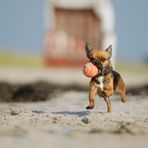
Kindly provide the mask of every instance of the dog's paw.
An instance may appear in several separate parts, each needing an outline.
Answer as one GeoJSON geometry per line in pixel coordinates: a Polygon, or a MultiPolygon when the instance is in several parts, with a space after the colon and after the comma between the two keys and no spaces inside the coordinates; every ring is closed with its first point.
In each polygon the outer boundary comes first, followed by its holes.
{"type": "Polygon", "coordinates": [[[89,110],[94,108],[94,106],[87,106],[86,109],[89,110]]]}

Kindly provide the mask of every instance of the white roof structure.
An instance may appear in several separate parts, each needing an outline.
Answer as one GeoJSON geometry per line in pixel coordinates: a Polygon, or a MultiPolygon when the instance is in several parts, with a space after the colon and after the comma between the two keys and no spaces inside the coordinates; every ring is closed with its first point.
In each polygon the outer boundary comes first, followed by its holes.
{"type": "MultiPolygon", "coordinates": [[[[112,4],[110,0],[44,0],[47,2],[44,4],[50,3],[50,5],[55,6],[60,8],[69,9],[92,9],[95,13],[101,20],[101,24],[103,36],[103,44],[102,42],[103,49],[105,49],[111,44],[113,47],[113,59],[112,57],[113,64],[113,66],[115,61],[116,45],[116,34],[114,28],[115,24],[114,11],[112,4]]],[[[47,24],[47,19],[46,22],[47,24]]]]}

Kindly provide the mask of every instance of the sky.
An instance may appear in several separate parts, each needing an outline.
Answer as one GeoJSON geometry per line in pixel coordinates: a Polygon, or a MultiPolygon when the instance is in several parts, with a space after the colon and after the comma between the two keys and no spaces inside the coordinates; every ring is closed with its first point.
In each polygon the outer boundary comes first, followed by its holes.
{"type": "MultiPolygon", "coordinates": [[[[15,52],[20,53],[40,55],[42,54],[44,32],[43,7],[43,0],[0,0],[0,51],[15,52]]],[[[118,59],[126,59],[134,61],[142,61],[144,57],[148,56],[148,46],[147,48],[148,38],[147,36],[148,32],[148,16],[147,18],[148,12],[148,0],[111,0],[113,4],[115,11],[116,18],[115,27],[118,39],[117,46],[117,55],[118,59]]]]}
{"type": "Polygon", "coordinates": [[[29,54],[41,54],[42,46],[42,41],[44,33],[44,29],[43,10],[43,1],[41,0],[0,0],[0,46],[1,50],[3,50],[13,52],[21,52],[29,54]]]}
{"type": "Polygon", "coordinates": [[[113,4],[116,14],[116,24],[115,28],[117,33],[118,40],[117,47],[118,45],[117,54],[121,58],[135,61],[141,61],[147,56],[148,59],[148,45],[147,47],[148,39],[148,0],[112,0],[113,4]]]}

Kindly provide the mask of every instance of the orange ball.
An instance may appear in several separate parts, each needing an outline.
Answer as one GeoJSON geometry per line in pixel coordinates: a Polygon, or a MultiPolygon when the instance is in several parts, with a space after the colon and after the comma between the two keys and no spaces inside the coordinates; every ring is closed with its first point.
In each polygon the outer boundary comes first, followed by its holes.
{"type": "Polygon", "coordinates": [[[97,75],[99,71],[97,67],[93,64],[90,62],[88,64],[87,62],[84,66],[83,71],[84,75],[91,78],[97,75]]]}

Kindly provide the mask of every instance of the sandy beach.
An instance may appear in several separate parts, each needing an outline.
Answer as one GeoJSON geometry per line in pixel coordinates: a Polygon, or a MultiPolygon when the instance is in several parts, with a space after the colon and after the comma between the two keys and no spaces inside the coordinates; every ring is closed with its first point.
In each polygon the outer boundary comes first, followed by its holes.
{"type": "MultiPolygon", "coordinates": [[[[118,95],[112,96],[111,100],[113,107],[113,113],[106,113],[106,105],[102,98],[96,97],[96,105],[94,110],[88,111],[84,108],[88,105],[88,91],[79,91],[71,90],[69,91],[59,92],[50,99],[43,102],[36,102],[16,103],[12,102],[6,103],[4,102],[0,104],[0,147],[3,148],[15,147],[16,148],[48,147],[61,148],[72,147],[102,147],[106,148],[129,147],[140,148],[138,147],[146,148],[148,144],[148,98],[147,93],[140,93],[136,95],[130,94],[126,95],[128,100],[124,105],[120,100],[118,95]]],[[[7,80],[11,81],[17,79],[14,71],[14,76],[7,75],[7,80]]],[[[1,81],[4,80],[4,75],[0,75],[1,81]]],[[[44,75],[38,75],[40,78],[46,75],[44,72],[44,75]]],[[[48,80],[48,76],[43,78],[48,80]]],[[[88,80],[84,80],[87,85],[88,80]]],[[[75,75],[73,79],[77,78],[75,75]]],[[[79,81],[79,78],[75,81],[79,81]]],[[[131,84],[131,81],[127,83],[131,84]]],[[[28,78],[29,82],[31,79],[28,78]]],[[[26,82],[24,80],[22,83],[26,82]]],[[[18,75],[17,71],[16,75],[18,75]]]]}

